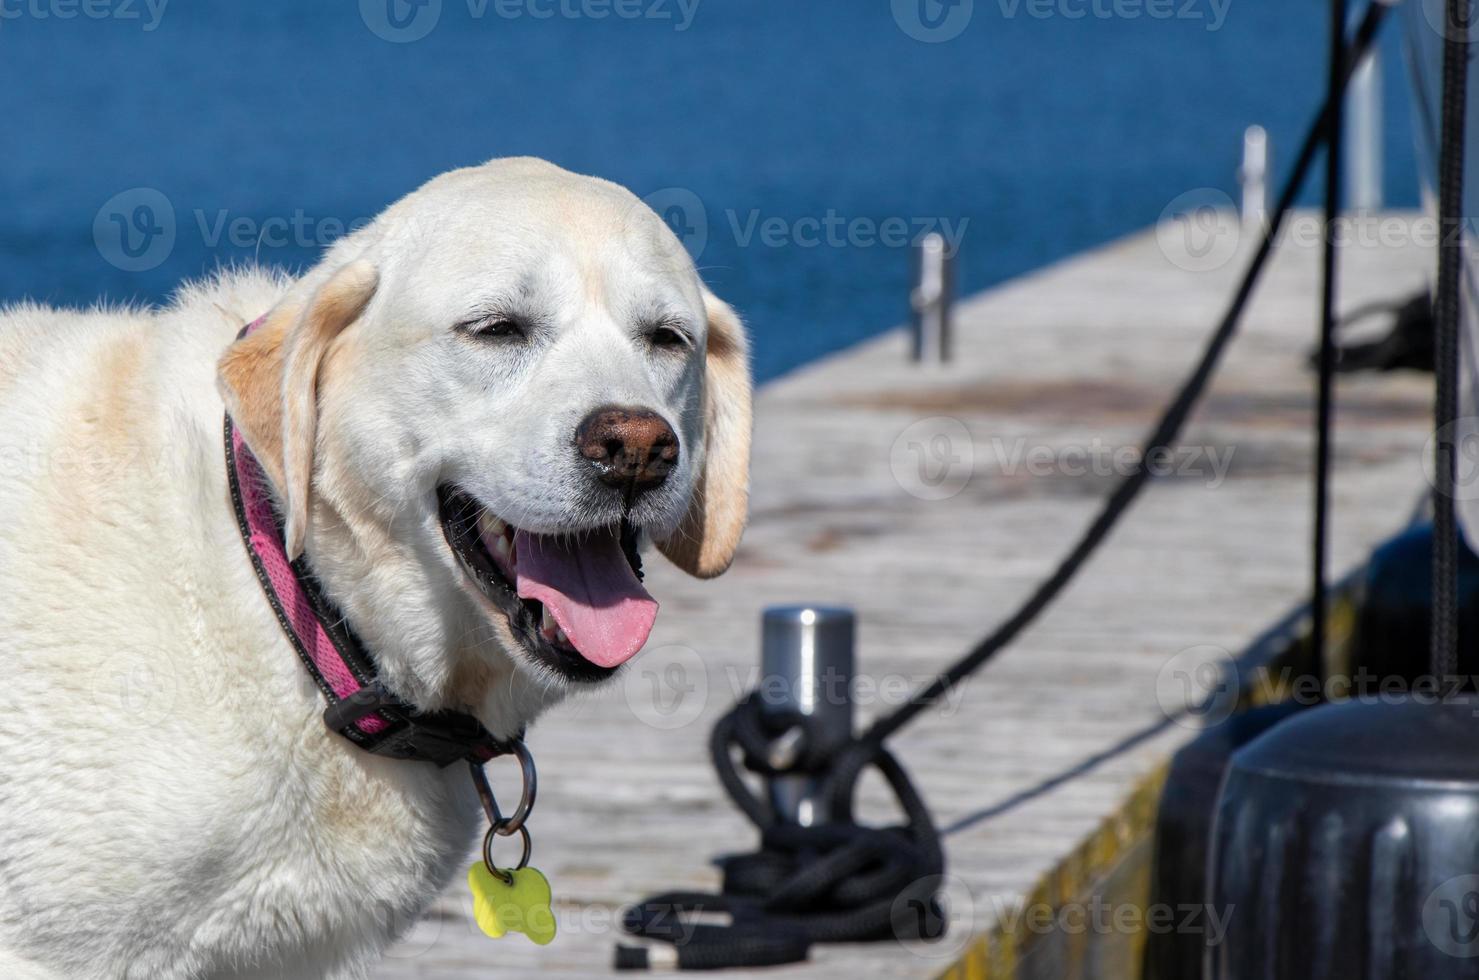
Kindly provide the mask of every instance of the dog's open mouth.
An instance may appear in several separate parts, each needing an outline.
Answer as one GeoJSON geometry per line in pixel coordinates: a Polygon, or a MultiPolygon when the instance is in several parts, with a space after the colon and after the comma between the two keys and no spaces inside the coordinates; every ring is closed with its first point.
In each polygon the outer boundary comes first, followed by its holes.
{"type": "Polygon", "coordinates": [[[658,605],[642,586],[635,532],[625,524],[563,536],[534,534],[508,525],[458,488],[444,485],[437,490],[441,525],[450,548],[477,589],[505,617],[516,640],[533,660],[576,682],[595,682],[605,679],[643,647],[655,620],[658,605]]]}

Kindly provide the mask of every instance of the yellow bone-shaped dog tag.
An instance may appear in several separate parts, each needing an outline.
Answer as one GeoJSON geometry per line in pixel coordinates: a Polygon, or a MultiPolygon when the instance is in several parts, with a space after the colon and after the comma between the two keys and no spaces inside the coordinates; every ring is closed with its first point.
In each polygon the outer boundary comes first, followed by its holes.
{"type": "Polygon", "coordinates": [[[474,916],[481,930],[491,938],[500,938],[510,931],[524,932],[535,944],[546,945],[555,938],[556,926],[551,907],[551,889],[545,877],[536,869],[527,867],[505,873],[512,875],[511,885],[491,873],[481,860],[471,867],[468,874],[468,883],[474,897],[474,916]]]}

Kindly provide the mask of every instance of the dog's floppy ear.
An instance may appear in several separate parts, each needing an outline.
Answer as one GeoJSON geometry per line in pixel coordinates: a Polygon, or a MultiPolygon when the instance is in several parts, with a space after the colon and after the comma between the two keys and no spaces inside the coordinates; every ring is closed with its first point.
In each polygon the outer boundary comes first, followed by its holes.
{"type": "Polygon", "coordinates": [[[689,574],[702,578],[715,577],[727,569],[733,559],[747,518],[752,411],[752,385],[748,360],[748,344],[742,323],[732,308],[704,290],[708,326],[702,407],[704,415],[704,454],[701,468],[696,477],[688,512],[673,535],[657,544],[664,555],[689,574]]]}
{"type": "Polygon", "coordinates": [[[341,267],[305,301],[291,295],[271,311],[260,327],[228,348],[218,365],[217,383],[232,419],[279,494],[285,517],[286,553],[291,560],[301,554],[306,533],[317,416],[316,398],[319,367],[331,341],[360,315],[377,288],[378,272],[370,262],[359,260],[341,267]]]}

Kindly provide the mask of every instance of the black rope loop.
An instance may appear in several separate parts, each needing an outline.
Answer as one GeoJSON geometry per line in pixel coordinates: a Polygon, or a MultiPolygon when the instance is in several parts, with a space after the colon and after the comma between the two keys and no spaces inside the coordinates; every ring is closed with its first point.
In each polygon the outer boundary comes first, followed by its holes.
{"type": "MultiPolygon", "coordinates": [[[[723,969],[738,966],[774,966],[806,960],[810,943],[803,929],[767,919],[753,902],[724,895],[694,892],[671,892],[653,897],[625,911],[622,927],[630,934],[672,945],[679,970],[723,969]],[[730,921],[722,925],[693,920],[700,916],[723,916],[730,921]]],[[[617,970],[649,969],[653,964],[647,948],[618,945],[614,965],[617,970]]]]}
{"type": "Polygon", "coordinates": [[[815,716],[807,715],[793,709],[763,706],[753,691],[731,713],[734,717],[733,729],[729,736],[743,751],[744,764],[749,771],[763,775],[775,775],[782,772],[794,774],[814,774],[823,772],[828,768],[830,753],[824,740],[819,737],[819,721],[815,716]],[[794,758],[785,766],[777,766],[772,762],[771,751],[777,739],[794,730],[799,732],[800,738],[795,748],[794,758]]]}
{"type": "MultiPolygon", "coordinates": [[[[711,746],[716,771],[728,795],[762,832],[758,850],[721,858],[722,888],[718,894],[679,892],[652,897],[626,914],[623,927],[633,936],[674,945],[680,970],[766,965],[806,959],[810,943],[939,938],[944,933],[945,917],[936,895],[945,864],[937,830],[925,804],[900,762],[881,745],[855,740],[829,752],[812,736],[805,720],[767,710],[752,693],[715,725],[711,746]],[[748,787],[735,760],[736,749],[744,767],[765,776],[807,774],[819,780],[819,796],[828,808],[830,822],[812,827],[778,822],[768,803],[748,787]],[[902,824],[886,827],[860,826],[853,817],[857,784],[869,768],[877,771],[891,790],[905,818],[902,824]],[[803,728],[802,744],[792,766],[779,771],[769,759],[773,740],[797,725],[803,728]],[[730,920],[724,926],[697,920],[717,914],[730,920]]],[[[617,968],[636,969],[650,966],[647,949],[618,947],[617,968]]]]}

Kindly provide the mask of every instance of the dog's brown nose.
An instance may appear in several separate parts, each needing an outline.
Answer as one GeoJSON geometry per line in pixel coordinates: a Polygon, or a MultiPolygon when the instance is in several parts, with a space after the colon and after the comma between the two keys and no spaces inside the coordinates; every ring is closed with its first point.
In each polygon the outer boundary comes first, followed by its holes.
{"type": "Polygon", "coordinates": [[[594,465],[599,478],[608,485],[640,491],[655,487],[663,482],[679,458],[679,441],[669,424],[659,415],[649,410],[617,407],[603,407],[594,411],[583,420],[577,429],[575,440],[579,453],[594,465]]]}

